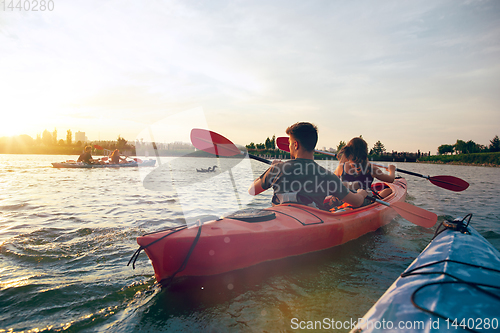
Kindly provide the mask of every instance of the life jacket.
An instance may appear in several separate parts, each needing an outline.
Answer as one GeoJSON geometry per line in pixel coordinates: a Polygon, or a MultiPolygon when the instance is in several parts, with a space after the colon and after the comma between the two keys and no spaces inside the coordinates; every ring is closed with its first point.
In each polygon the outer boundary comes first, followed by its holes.
{"type": "MultiPolygon", "coordinates": [[[[381,198],[378,194],[378,192],[382,191],[384,189],[390,187],[384,183],[373,183],[375,184],[371,184],[370,188],[375,198],[381,199],[381,198]]],[[[342,205],[336,206],[330,209],[331,212],[335,212],[342,211],[352,210],[360,207],[353,207],[353,206],[349,204],[344,202],[342,205]]]]}
{"type": "Polygon", "coordinates": [[[296,203],[313,207],[315,208],[319,208],[313,200],[303,195],[300,195],[299,192],[288,192],[286,193],[276,193],[273,195],[272,202],[273,205],[277,205],[285,203],[296,203]]]}
{"type": "Polygon", "coordinates": [[[346,173],[344,167],[343,169],[341,177],[340,177],[343,182],[347,182],[358,183],[360,184],[360,188],[367,190],[369,189],[372,184],[374,179],[371,173],[372,169],[370,165],[366,165],[368,166],[364,168],[362,167],[360,173],[352,174],[346,173]]]}

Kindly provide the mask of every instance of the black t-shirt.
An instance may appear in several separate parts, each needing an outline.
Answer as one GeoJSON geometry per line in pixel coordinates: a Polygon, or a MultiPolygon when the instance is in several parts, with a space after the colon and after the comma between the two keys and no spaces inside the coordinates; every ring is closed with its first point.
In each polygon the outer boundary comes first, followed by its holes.
{"type": "Polygon", "coordinates": [[[81,154],[78,159],[78,162],[83,162],[89,164],[91,164],[91,161],[92,157],[90,152],[85,152],[81,154]]]}
{"type": "Polygon", "coordinates": [[[266,189],[273,187],[275,195],[273,199],[274,203],[285,201],[290,201],[286,198],[291,198],[296,194],[297,201],[301,203],[308,204],[314,202],[318,207],[322,207],[324,198],[329,195],[333,195],[342,200],[349,192],[336,175],[322,167],[312,160],[299,158],[280,163],[270,167],[261,177],[262,183],[262,187],[266,189]]]}

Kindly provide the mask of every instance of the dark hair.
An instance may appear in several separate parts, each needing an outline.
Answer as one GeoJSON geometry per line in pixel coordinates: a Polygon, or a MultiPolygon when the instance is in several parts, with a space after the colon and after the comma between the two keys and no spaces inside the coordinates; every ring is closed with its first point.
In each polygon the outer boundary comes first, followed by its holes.
{"type": "Polygon", "coordinates": [[[347,159],[357,164],[365,165],[368,161],[368,147],[366,141],[360,137],[356,137],[351,139],[347,145],[341,148],[341,149],[338,153],[339,156],[343,156],[347,159]]]}
{"type": "Polygon", "coordinates": [[[306,122],[298,122],[286,128],[286,133],[291,136],[296,140],[308,151],[314,151],[314,149],[318,140],[318,131],[316,126],[310,123],[306,122]]]}

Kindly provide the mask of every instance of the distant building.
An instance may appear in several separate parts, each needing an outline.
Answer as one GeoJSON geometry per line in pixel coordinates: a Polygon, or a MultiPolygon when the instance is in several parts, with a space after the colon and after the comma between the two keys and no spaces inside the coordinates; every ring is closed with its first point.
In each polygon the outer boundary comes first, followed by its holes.
{"type": "Polygon", "coordinates": [[[82,142],[87,142],[88,140],[89,139],[85,136],[85,132],[81,132],[79,131],[75,133],[75,142],[81,141],[82,142]]]}

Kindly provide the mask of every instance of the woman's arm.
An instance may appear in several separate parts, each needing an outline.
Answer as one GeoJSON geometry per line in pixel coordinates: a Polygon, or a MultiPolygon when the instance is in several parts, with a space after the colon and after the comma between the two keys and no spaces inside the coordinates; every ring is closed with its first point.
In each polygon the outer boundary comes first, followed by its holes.
{"type": "Polygon", "coordinates": [[[391,183],[394,181],[395,177],[395,173],[396,167],[393,165],[389,165],[387,168],[389,172],[388,174],[383,171],[383,167],[378,166],[373,164],[371,164],[372,168],[372,175],[373,177],[382,181],[391,183]]]}
{"type": "Polygon", "coordinates": [[[337,167],[334,172],[335,175],[340,178],[343,172],[345,161],[346,163],[346,159],[342,156],[339,161],[339,163],[337,167]]]}

